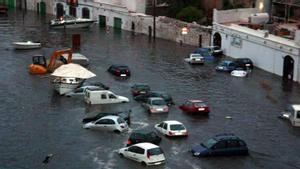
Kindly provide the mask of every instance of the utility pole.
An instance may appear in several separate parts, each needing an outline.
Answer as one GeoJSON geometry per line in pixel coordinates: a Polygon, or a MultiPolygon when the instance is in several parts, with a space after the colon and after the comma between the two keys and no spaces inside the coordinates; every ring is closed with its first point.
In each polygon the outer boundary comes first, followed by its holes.
{"type": "Polygon", "coordinates": [[[155,42],[156,34],[156,0],[151,1],[153,2],[153,12],[152,10],[153,14],[153,39],[155,42]]]}

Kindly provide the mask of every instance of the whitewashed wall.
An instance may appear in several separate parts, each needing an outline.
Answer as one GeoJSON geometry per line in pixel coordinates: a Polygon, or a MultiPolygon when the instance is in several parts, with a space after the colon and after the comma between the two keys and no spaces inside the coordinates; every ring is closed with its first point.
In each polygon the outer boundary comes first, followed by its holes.
{"type": "Polygon", "coordinates": [[[212,37],[215,33],[219,32],[222,38],[222,43],[221,45],[225,55],[235,58],[241,58],[245,57],[249,58],[253,61],[255,66],[272,73],[282,76],[283,70],[284,57],[288,55],[294,59],[294,81],[300,82],[300,65],[299,54],[300,47],[295,46],[292,42],[288,45],[287,44],[279,43],[271,39],[264,38],[263,33],[257,31],[256,35],[248,33],[248,34],[224,25],[214,23],[212,37]],[[239,47],[232,45],[232,39],[238,36],[241,40],[241,46],[239,47]]]}
{"type": "Polygon", "coordinates": [[[241,19],[248,18],[251,14],[258,13],[259,11],[258,9],[254,8],[243,8],[241,9],[223,10],[218,10],[214,9],[213,17],[213,21],[217,23],[222,23],[237,22],[241,20],[241,19]]]}

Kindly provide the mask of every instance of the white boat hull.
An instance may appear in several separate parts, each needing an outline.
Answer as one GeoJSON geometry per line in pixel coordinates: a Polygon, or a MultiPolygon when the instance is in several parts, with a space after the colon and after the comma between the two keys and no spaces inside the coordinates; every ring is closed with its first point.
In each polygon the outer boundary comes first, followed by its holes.
{"type": "Polygon", "coordinates": [[[54,90],[55,90],[61,95],[63,95],[67,93],[72,91],[81,85],[83,83],[62,83],[52,82],[54,90]]]}
{"type": "Polygon", "coordinates": [[[83,23],[69,23],[63,24],[65,23],[59,24],[51,24],[52,29],[53,28],[62,29],[66,28],[67,29],[71,29],[82,28],[89,27],[95,22],[85,22],[83,23]]]}
{"type": "Polygon", "coordinates": [[[41,48],[41,43],[26,43],[20,42],[17,42],[13,43],[14,48],[19,50],[22,49],[34,49],[41,48]]]}

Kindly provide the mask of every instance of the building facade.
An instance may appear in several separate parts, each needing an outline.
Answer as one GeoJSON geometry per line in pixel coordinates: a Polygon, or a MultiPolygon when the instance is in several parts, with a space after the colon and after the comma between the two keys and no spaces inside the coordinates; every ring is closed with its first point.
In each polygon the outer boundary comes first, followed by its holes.
{"type": "Polygon", "coordinates": [[[238,9],[222,11],[214,10],[214,18],[212,38],[212,44],[221,46],[225,55],[235,58],[249,58],[253,61],[255,66],[267,71],[283,77],[283,81],[296,81],[300,83],[300,45],[300,30],[296,31],[295,40],[291,40],[270,34],[266,31],[262,30],[256,30],[237,24],[252,14],[260,11],[257,9],[252,8],[250,9],[238,9]]]}

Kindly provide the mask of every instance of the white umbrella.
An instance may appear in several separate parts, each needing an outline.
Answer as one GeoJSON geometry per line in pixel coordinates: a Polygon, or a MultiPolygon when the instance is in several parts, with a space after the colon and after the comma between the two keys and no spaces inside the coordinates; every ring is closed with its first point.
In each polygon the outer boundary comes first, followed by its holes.
{"type": "Polygon", "coordinates": [[[87,79],[93,77],[97,76],[96,75],[85,68],[77,64],[71,63],[67,64],[62,65],[58,68],[51,74],[52,76],[63,77],[71,77],[76,78],[87,79]]]}

